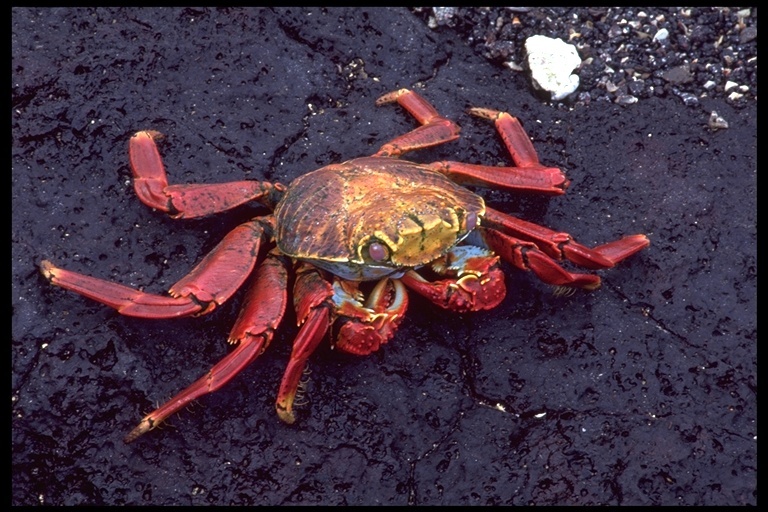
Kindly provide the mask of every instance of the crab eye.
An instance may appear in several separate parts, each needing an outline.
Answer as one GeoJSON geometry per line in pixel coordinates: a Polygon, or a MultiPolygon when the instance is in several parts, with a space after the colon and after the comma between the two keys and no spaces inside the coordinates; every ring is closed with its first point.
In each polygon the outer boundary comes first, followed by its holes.
{"type": "Polygon", "coordinates": [[[386,246],[382,244],[377,242],[372,242],[368,247],[368,252],[371,259],[376,262],[381,262],[387,260],[389,257],[389,250],[386,246]]]}
{"type": "Polygon", "coordinates": [[[477,225],[478,218],[476,213],[474,212],[470,212],[466,217],[466,230],[468,231],[472,231],[477,225]]]}

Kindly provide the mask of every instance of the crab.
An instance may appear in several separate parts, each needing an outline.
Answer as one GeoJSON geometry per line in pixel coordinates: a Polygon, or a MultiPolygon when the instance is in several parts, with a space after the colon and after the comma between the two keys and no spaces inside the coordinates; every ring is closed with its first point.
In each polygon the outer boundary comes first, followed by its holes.
{"type": "Polygon", "coordinates": [[[208,314],[229,299],[252,276],[241,311],[227,340],[235,347],[205,375],[145,417],[123,440],[131,442],[198,398],[219,389],[266,350],[280,324],[289,301],[289,275],[294,273],[292,296],[299,327],[277,395],[276,408],[279,418],[289,424],[295,422],[294,400],[307,360],[332,327],[335,333],[334,348],[357,355],[371,354],[391,339],[406,314],[409,290],[444,308],[457,313],[493,309],[505,298],[506,288],[500,260],[531,273],[552,286],[595,290],[601,283],[599,275],[567,271],[558,261],[565,260],[592,270],[609,268],[649,245],[646,235],[632,235],[590,249],[576,242],[569,234],[554,231],[493,209],[465,185],[556,195],[563,194],[570,183],[559,168],[542,165],[519,120],[507,113],[485,108],[469,108],[470,115],[493,121],[515,165],[499,167],[444,161],[424,165],[398,158],[408,152],[458,139],[460,126],[441,115],[427,100],[412,90],[400,89],[381,96],[375,104],[399,103],[421,126],[386,143],[375,154],[324,167],[297,178],[289,185],[257,181],[170,185],[156,143],[161,135],[154,131],[139,131],[129,140],[129,157],[136,195],[148,206],[178,219],[204,217],[255,201],[273,211],[235,227],[195,268],[170,288],[168,295],[153,294],[60,268],[45,260],[40,263],[41,272],[51,283],[114,308],[122,315],[152,319],[167,319],[208,314]]]}

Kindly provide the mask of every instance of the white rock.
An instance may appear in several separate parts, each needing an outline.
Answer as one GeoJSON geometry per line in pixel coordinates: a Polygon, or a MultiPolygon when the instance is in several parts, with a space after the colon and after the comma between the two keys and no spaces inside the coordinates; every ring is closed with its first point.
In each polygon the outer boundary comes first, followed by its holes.
{"type": "Polygon", "coordinates": [[[668,38],[669,34],[669,32],[666,28],[662,28],[657,31],[653,38],[653,41],[664,41],[668,38]]]}
{"type": "Polygon", "coordinates": [[[709,127],[713,130],[722,129],[726,129],[730,126],[727,121],[715,111],[712,111],[709,118],[708,123],[709,127]]]}
{"type": "Polygon", "coordinates": [[[561,100],[576,90],[579,84],[579,77],[571,72],[581,64],[581,60],[574,45],[568,44],[560,39],[554,39],[538,35],[527,39],[525,43],[528,67],[531,72],[532,83],[535,88],[549,92],[552,100],[557,101],[561,100]]]}

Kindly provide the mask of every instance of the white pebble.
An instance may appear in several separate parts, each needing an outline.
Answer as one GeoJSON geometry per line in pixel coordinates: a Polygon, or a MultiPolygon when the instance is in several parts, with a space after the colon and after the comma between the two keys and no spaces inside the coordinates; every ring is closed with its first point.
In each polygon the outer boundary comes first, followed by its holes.
{"type": "Polygon", "coordinates": [[[726,129],[730,126],[727,121],[715,111],[712,111],[709,118],[708,123],[709,127],[714,130],[719,129],[726,129]]]}
{"type": "Polygon", "coordinates": [[[669,35],[669,31],[665,28],[661,28],[663,29],[658,30],[656,34],[654,35],[653,40],[656,41],[663,41],[667,39],[669,35]]]}

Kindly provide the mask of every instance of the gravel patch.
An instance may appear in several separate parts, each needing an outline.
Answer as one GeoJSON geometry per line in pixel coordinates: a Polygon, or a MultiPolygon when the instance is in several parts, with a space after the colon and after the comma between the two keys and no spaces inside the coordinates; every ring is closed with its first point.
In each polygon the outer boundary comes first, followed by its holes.
{"type": "Polygon", "coordinates": [[[743,107],[757,98],[757,7],[660,7],[638,8],[621,7],[573,8],[474,8],[436,7],[414,9],[434,30],[455,30],[459,37],[488,59],[502,63],[513,70],[523,71],[525,40],[535,34],[558,38],[575,45],[584,63],[577,72],[581,81],[579,89],[562,102],[569,104],[586,104],[603,101],[627,105],[653,97],[677,96],[686,106],[698,106],[703,98],[725,99],[735,107],[743,107]]]}

